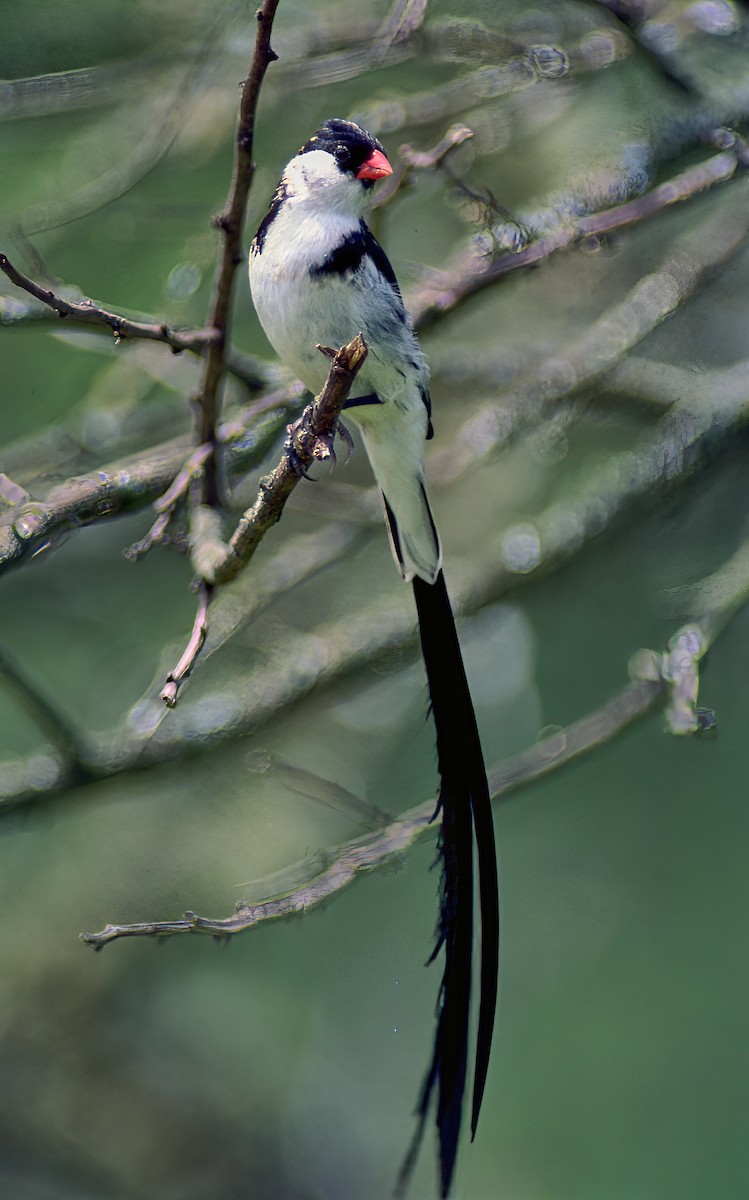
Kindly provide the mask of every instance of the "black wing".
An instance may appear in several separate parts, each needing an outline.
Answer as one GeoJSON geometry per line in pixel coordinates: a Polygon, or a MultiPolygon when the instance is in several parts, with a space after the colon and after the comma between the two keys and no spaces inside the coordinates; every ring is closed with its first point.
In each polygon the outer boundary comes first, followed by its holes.
{"type": "Polygon", "coordinates": [[[364,221],[361,221],[359,227],[346,236],[334,249],[326,254],[320,262],[309,268],[309,274],[314,278],[344,274],[357,271],[365,258],[370,260],[380,275],[387,281],[396,297],[399,310],[404,311],[401,293],[391,264],[384,251],[364,221]]]}
{"type": "Polygon", "coordinates": [[[271,201],[268,212],[262,221],[253,240],[252,247],[257,254],[262,252],[265,240],[270,227],[277,215],[280,208],[287,196],[287,189],[286,184],[282,181],[279,185],[271,201]]]}

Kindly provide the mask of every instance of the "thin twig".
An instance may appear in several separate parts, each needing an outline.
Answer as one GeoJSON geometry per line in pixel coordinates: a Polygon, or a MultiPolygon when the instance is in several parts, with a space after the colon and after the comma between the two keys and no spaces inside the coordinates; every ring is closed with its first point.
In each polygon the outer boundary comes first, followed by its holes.
{"type": "Polygon", "coordinates": [[[165,343],[177,351],[187,350],[202,353],[206,347],[217,341],[221,334],[215,329],[178,331],[172,329],[165,323],[148,323],[133,320],[96,304],[90,299],[75,301],[69,300],[32,280],[15,267],[4,253],[0,253],[0,268],[13,284],[26,292],[55,312],[63,319],[70,318],[77,323],[106,326],[112,330],[116,344],[127,338],[137,338],[165,343]]]}
{"type": "Polygon", "coordinates": [[[154,546],[163,544],[166,538],[174,515],[174,510],[169,510],[159,514],[144,536],[123,549],[122,553],[125,558],[131,562],[136,563],[147,554],[154,546]]]}
{"type": "MultiPolygon", "coordinates": [[[[64,319],[68,327],[82,324],[89,330],[104,336],[119,329],[119,341],[144,339],[168,344],[175,354],[185,350],[201,358],[216,332],[210,330],[174,329],[156,320],[137,321],[89,301],[81,314],[71,312],[67,316],[42,301],[24,304],[8,295],[0,294],[0,326],[17,328],[64,319]],[[96,317],[97,312],[102,315],[101,321],[96,317]]],[[[227,352],[225,359],[226,371],[253,393],[273,385],[278,376],[278,369],[266,362],[232,346],[227,352]]],[[[58,302],[63,303],[65,298],[50,291],[34,281],[30,281],[43,293],[53,295],[58,302]]],[[[16,270],[18,277],[27,278],[16,270]]],[[[78,302],[70,301],[72,307],[78,302]]]]}
{"type": "Polygon", "coordinates": [[[204,444],[194,449],[165,492],[153,502],[153,509],[158,514],[156,520],[144,537],[123,551],[125,557],[134,562],[140,560],[154,545],[162,543],[167,533],[180,501],[184,498],[192,482],[202,470],[207,459],[213,451],[210,445],[204,444]]]}
{"type": "Polygon", "coordinates": [[[159,696],[169,708],[175,708],[179,690],[191,673],[205,641],[208,625],[208,611],[213,589],[210,585],[200,581],[198,588],[199,603],[190,639],[186,648],[177,665],[167,676],[165,685],[159,696]]]}
{"type": "Polygon", "coordinates": [[[390,203],[405,184],[413,170],[430,170],[442,165],[450,152],[474,136],[472,131],[466,125],[456,124],[449,128],[444,136],[431,150],[419,151],[407,143],[400,146],[398,150],[399,161],[396,166],[393,174],[379,190],[370,211],[375,211],[381,209],[390,203]]]}
{"type": "MultiPolygon", "coordinates": [[[[217,331],[217,339],[208,347],[197,409],[196,443],[215,446],[220,407],[219,391],[225,368],[225,353],[228,345],[233,281],[237,266],[242,261],[241,240],[247,199],[255,169],[252,156],[256,110],[261,86],[268,66],[278,58],[270,44],[272,26],[279,0],[263,0],[262,7],[256,12],[257,27],[255,44],[248,78],[243,82],[235,143],[233,171],[227,203],[215,222],[224,235],[222,252],[215,280],[211,308],[210,327],[217,331]]],[[[218,500],[216,463],[215,457],[207,461],[199,490],[200,502],[214,507],[218,500]]]]}
{"type": "Polygon", "coordinates": [[[154,510],[158,513],[164,513],[173,509],[176,504],[186,493],[192,480],[202,469],[211,451],[211,446],[204,444],[197,447],[192,453],[165,493],[153,503],[154,510]]]}

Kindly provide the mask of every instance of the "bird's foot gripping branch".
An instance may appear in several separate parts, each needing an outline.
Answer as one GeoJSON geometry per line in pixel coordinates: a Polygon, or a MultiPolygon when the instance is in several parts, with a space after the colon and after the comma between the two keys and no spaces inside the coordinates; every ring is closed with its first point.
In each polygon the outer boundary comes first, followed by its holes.
{"type": "MultiPolygon", "coordinates": [[[[322,410],[316,409],[314,404],[308,406],[297,420],[287,426],[287,438],[284,444],[284,449],[292,469],[301,477],[314,481],[307,470],[308,465],[297,451],[297,444],[303,446],[307,452],[311,451],[313,461],[330,461],[333,467],[337,462],[334,445],[336,435],[340,437],[346,447],[346,462],[351,457],[354,445],[350,432],[338,416],[331,422],[333,410],[339,413],[345,405],[355,376],[366,356],[367,347],[360,333],[350,344],[337,350],[318,344],[317,349],[331,360],[328,382],[333,381],[336,385],[332,393],[327,399],[322,410]],[[325,432],[319,432],[320,427],[325,427],[325,432]]],[[[318,402],[322,402],[325,388],[318,398],[318,402]]]]}
{"type": "Polygon", "coordinates": [[[265,533],[280,519],[287,500],[302,477],[309,478],[308,470],[315,461],[335,460],[333,445],[336,433],[340,434],[349,449],[352,440],[340,421],[340,414],[358,372],[367,357],[367,345],[359,333],[351,342],[337,350],[319,347],[331,360],[326,381],[318,396],[307,406],[299,419],[288,427],[283,454],[275,469],[260,480],[257,497],[254,503],[241,517],[228,543],[222,537],[222,518],[217,509],[205,504],[197,504],[190,514],[191,558],[198,577],[199,607],[189,642],[179,662],[168,675],[161,696],[168,707],[175,708],[180,687],[189,676],[204,644],[207,632],[209,605],[215,586],[230,581],[248,564],[265,533]]]}

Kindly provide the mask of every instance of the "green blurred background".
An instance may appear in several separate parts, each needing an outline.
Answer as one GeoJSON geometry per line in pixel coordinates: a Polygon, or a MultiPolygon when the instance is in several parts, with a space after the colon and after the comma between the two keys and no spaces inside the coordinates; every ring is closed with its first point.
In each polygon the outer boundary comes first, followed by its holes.
{"type": "MultiPolygon", "coordinates": [[[[301,920],[259,927],[220,950],[206,938],[121,941],[95,956],[78,942],[79,931],[195,912],[218,917],[264,889],[253,882],[363,832],[359,819],[292,791],[274,761],[304,766],[394,814],[435,793],[436,775],[421,672],[412,649],[366,666],[294,706],[245,740],[4,812],[0,821],[0,1188],[15,1200],[373,1200],[390,1195],[430,1048],[439,968],[425,969],[437,906],[433,840],[301,920]]],[[[746,972],[749,614],[742,610],[710,651],[701,699],[718,713],[717,736],[690,740],[668,736],[658,711],[576,764],[514,794],[496,809],[503,907],[502,979],[495,1048],[477,1141],[462,1148],[454,1196],[474,1200],[736,1200],[749,1194],[746,972]]],[[[83,4],[75,0],[0,1],[0,77],[36,81],[0,92],[0,222],[9,255],[34,276],[41,267],[105,304],[192,326],[204,323],[218,241],[209,221],[227,194],[239,80],[246,74],[254,23],[252,6],[179,0],[83,4]]],[[[596,4],[431,3],[418,52],[364,65],[352,55],[386,18],[387,4],[281,1],[273,42],[280,56],[261,98],[248,232],[259,222],[284,161],[326,116],[379,114],[385,147],[433,145],[457,118],[478,131],[453,160],[455,172],[522,216],[607,178],[615,201],[623,162],[662,179],[707,153],[687,131],[700,107],[747,107],[746,37],[684,27],[691,5],[672,4],[662,20],[683,32],[683,59],[703,90],[684,95],[640,49],[619,53],[626,33],[596,4]],[[491,98],[419,110],[410,100],[513,55],[502,41],[562,47],[599,36],[613,61],[491,98]]],[[[461,624],[489,763],[605,702],[627,679],[627,660],[639,646],[663,647],[683,617],[682,590],[718,568],[746,536],[748,442],[740,431],[676,491],[661,490],[563,567],[494,602],[461,624]]],[[[578,489],[606,456],[635,445],[655,420],[646,406],[595,396],[559,437],[526,439],[452,483],[442,479],[451,436],[503,386],[556,353],[722,201],[712,193],[622,234],[597,252],[563,255],[534,272],[515,272],[423,338],[433,365],[436,431],[428,468],[448,565],[480,561],[504,532],[578,489]]],[[[2,637],[32,678],[87,730],[117,729],[180,653],[193,618],[189,565],[177,554],[157,550],[135,569],[119,553],[150,525],[148,511],[86,530],[2,581],[2,637]]],[[[188,428],[198,368],[168,351],[32,322],[0,328],[2,440],[11,450],[73,438],[81,453],[36,473],[53,480],[188,428]]],[[[381,529],[344,559],[297,589],[197,671],[179,707],[246,677],[266,647],[399,588],[381,529]]],[[[746,356],[748,258],[745,248],[638,351],[700,374],[746,356]]],[[[441,173],[425,172],[378,217],[377,229],[404,285],[440,268],[473,232],[469,209],[441,173]]],[[[0,691],[0,758],[44,752],[35,723],[0,691]]],[[[243,350],[269,357],[240,272],[233,339],[243,350]]],[[[303,499],[267,539],[259,559],[321,523],[303,499]]],[[[431,1130],[409,1194],[417,1200],[436,1194],[431,1130]]],[[[360,451],[330,481],[365,488],[369,471],[360,451]]]]}

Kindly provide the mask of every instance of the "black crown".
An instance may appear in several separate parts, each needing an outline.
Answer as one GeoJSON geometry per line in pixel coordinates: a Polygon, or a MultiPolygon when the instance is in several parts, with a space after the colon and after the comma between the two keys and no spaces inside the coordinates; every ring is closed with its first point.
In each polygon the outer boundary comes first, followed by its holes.
{"type": "Polygon", "coordinates": [[[353,122],[338,118],[334,118],[325,122],[308,140],[300,149],[300,154],[321,150],[331,154],[336,160],[341,170],[354,174],[372,154],[376,150],[384,153],[382,145],[377,138],[353,122]]]}

